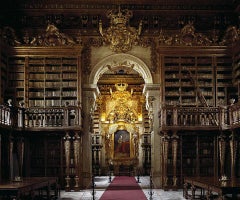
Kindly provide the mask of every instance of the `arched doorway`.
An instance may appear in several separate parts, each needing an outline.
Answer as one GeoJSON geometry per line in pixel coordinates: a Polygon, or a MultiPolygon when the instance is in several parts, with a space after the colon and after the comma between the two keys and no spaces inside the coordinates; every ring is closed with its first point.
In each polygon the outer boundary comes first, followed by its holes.
{"type": "Polygon", "coordinates": [[[143,91],[146,85],[152,84],[152,77],[148,67],[142,60],[129,54],[115,54],[106,57],[95,65],[89,77],[89,82],[91,85],[95,85],[99,92],[95,104],[95,110],[92,114],[92,165],[94,173],[99,174],[107,174],[109,169],[109,165],[114,164],[114,173],[119,174],[120,166],[128,169],[133,168],[136,173],[136,170],[141,168],[145,173],[149,173],[151,166],[151,134],[149,130],[150,124],[145,98],[143,91]],[[123,152],[117,152],[118,139],[124,139],[125,143],[125,147],[123,152]],[[122,132],[121,136],[126,138],[121,138],[118,134],[122,132]]]}

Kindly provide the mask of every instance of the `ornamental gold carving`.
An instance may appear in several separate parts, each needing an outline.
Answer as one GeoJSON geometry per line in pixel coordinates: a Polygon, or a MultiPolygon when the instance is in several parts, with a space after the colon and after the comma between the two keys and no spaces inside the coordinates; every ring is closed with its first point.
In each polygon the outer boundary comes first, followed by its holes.
{"type": "Polygon", "coordinates": [[[111,111],[107,114],[107,120],[111,123],[115,123],[120,121],[127,122],[133,122],[138,121],[138,116],[142,113],[139,113],[137,112],[138,108],[136,103],[136,105],[132,105],[137,102],[133,101],[132,96],[133,91],[130,92],[126,90],[128,86],[128,84],[126,83],[116,83],[115,86],[117,91],[113,92],[111,88],[110,90],[111,96],[111,100],[109,109],[107,110],[111,111]]]}
{"type": "Polygon", "coordinates": [[[196,33],[195,30],[195,28],[191,22],[190,22],[184,26],[180,31],[180,32],[173,35],[166,35],[161,29],[159,36],[159,44],[162,45],[170,45],[168,46],[175,45],[196,46],[208,46],[212,45],[212,41],[206,36],[200,33],[196,33]]]}
{"type": "Polygon", "coordinates": [[[53,24],[51,24],[49,23],[44,34],[41,34],[35,37],[31,40],[30,45],[37,46],[63,46],[76,44],[74,40],[69,36],[68,36],[65,34],[60,32],[58,28],[53,24]]]}
{"type": "Polygon", "coordinates": [[[139,37],[141,33],[142,28],[142,24],[141,21],[137,30],[133,27],[129,26],[129,20],[132,16],[133,15],[132,11],[126,10],[128,9],[122,10],[121,11],[120,6],[118,10],[112,10],[108,11],[107,16],[107,17],[111,19],[110,22],[110,26],[107,30],[103,30],[101,20],[99,23],[99,31],[104,41],[107,45],[110,45],[110,49],[115,52],[119,53],[120,52],[126,52],[131,50],[133,45],[137,45],[139,41],[139,37]]]}
{"type": "Polygon", "coordinates": [[[238,41],[240,40],[240,30],[238,29],[236,28],[238,27],[233,26],[229,26],[231,27],[228,27],[223,38],[222,42],[219,44],[226,45],[233,44],[238,41]]]}

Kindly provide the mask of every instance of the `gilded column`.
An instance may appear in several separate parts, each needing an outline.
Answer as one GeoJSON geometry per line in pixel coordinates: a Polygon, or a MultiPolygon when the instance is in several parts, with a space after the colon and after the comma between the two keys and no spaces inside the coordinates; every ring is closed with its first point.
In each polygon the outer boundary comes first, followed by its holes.
{"type": "Polygon", "coordinates": [[[66,191],[70,191],[70,154],[71,148],[70,150],[71,144],[70,140],[71,138],[68,132],[67,132],[64,138],[65,155],[66,165],[66,178],[65,176],[66,184],[65,189],[66,191]]]}
{"type": "Polygon", "coordinates": [[[81,146],[80,148],[81,139],[78,133],[79,132],[76,132],[73,138],[74,156],[75,173],[75,178],[74,176],[75,184],[74,189],[75,191],[79,191],[80,188],[79,185],[80,168],[80,150],[81,146]]]}
{"type": "Polygon", "coordinates": [[[168,160],[168,153],[169,143],[169,139],[170,139],[167,133],[168,132],[164,132],[164,134],[162,138],[163,142],[163,186],[166,187],[168,186],[168,178],[167,174],[168,160]]]}
{"type": "Polygon", "coordinates": [[[224,171],[225,164],[225,160],[226,144],[226,139],[224,135],[222,133],[219,137],[219,150],[220,166],[220,172],[221,176],[225,174],[225,169],[224,171]]]}
{"type": "Polygon", "coordinates": [[[173,186],[174,188],[177,187],[177,157],[178,143],[179,135],[178,137],[177,132],[174,132],[171,138],[172,140],[172,150],[173,166],[173,186]]]}
{"type": "Polygon", "coordinates": [[[230,143],[231,159],[231,178],[233,179],[235,178],[235,174],[236,160],[236,156],[238,145],[238,143],[235,135],[233,131],[232,134],[230,137],[230,143]]]}

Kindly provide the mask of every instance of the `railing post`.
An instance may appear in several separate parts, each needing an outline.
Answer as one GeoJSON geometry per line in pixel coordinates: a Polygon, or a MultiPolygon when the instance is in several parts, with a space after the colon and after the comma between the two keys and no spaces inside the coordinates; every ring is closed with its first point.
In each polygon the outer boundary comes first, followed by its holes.
{"type": "Polygon", "coordinates": [[[7,101],[9,110],[8,116],[7,120],[8,120],[7,124],[13,127],[15,127],[17,124],[17,116],[18,118],[17,114],[16,109],[12,104],[12,100],[11,99],[7,99],[9,100],[7,101]]]}
{"type": "Polygon", "coordinates": [[[69,103],[67,102],[65,103],[64,116],[64,121],[65,119],[64,124],[65,126],[69,126],[70,125],[69,114],[69,107],[68,109],[69,103]]]}
{"type": "Polygon", "coordinates": [[[232,126],[234,122],[233,113],[233,106],[229,106],[228,112],[229,114],[229,125],[232,126]]]}
{"type": "Polygon", "coordinates": [[[18,109],[18,127],[24,128],[24,120],[25,122],[24,118],[25,114],[24,103],[23,102],[19,103],[20,107],[18,109]]]}
{"type": "Polygon", "coordinates": [[[176,106],[174,106],[173,109],[173,124],[175,127],[178,123],[178,120],[177,122],[178,118],[178,110],[176,106]]]}
{"type": "Polygon", "coordinates": [[[166,126],[167,122],[166,121],[167,116],[165,115],[167,115],[166,112],[167,114],[166,109],[165,105],[162,109],[162,117],[161,115],[162,119],[162,126],[166,126]]]}

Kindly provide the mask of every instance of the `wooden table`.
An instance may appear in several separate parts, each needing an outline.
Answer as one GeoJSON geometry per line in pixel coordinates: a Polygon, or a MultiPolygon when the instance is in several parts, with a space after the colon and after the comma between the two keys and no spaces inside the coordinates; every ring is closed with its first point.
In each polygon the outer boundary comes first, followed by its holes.
{"type": "Polygon", "coordinates": [[[46,193],[47,199],[50,199],[50,193],[52,189],[53,186],[54,194],[57,198],[59,196],[58,185],[58,179],[55,177],[27,177],[22,179],[24,180],[20,181],[14,181],[10,182],[0,183],[0,198],[3,197],[3,198],[12,199],[19,199],[23,196],[28,195],[31,197],[33,197],[35,191],[46,190],[46,193]]]}
{"type": "Polygon", "coordinates": [[[215,192],[217,195],[219,200],[224,200],[226,196],[226,195],[230,195],[231,199],[237,199],[237,195],[240,194],[240,179],[229,180],[223,183],[218,178],[210,177],[187,177],[185,178],[184,179],[184,183],[183,196],[187,199],[211,199],[213,198],[215,192]],[[196,194],[196,190],[199,188],[200,192],[197,196],[196,194]],[[191,190],[190,194],[189,195],[188,190],[191,190]]]}

